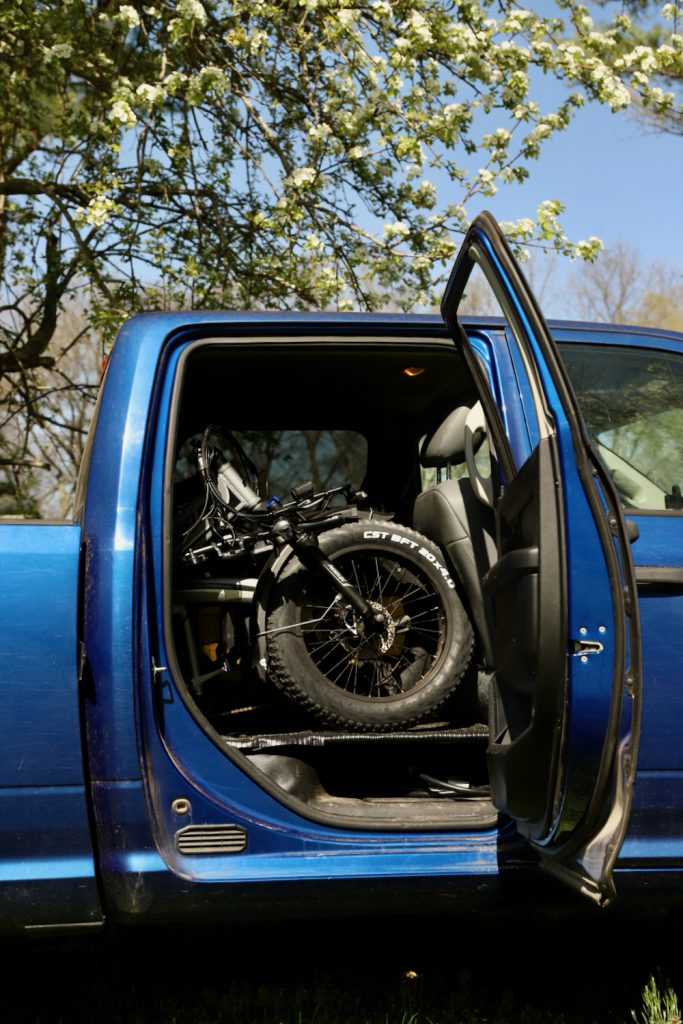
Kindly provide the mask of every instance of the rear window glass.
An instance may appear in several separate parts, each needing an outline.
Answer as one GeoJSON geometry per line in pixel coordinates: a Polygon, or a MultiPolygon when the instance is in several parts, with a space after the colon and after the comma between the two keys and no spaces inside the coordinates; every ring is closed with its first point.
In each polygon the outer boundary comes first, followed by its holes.
{"type": "MultiPolygon", "coordinates": [[[[292,487],[306,480],[312,481],[316,492],[350,484],[356,489],[360,489],[367,467],[367,443],[363,435],[354,431],[326,429],[297,429],[293,430],[232,430],[232,433],[254,465],[258,474],[260,496],[266,499],[273,496],[286,497],[292,487]]],[[[197,472],[191,455],[201,439],[197,434],[183,443],[176,465],[175,482],[185,479],[197,472]]]]}

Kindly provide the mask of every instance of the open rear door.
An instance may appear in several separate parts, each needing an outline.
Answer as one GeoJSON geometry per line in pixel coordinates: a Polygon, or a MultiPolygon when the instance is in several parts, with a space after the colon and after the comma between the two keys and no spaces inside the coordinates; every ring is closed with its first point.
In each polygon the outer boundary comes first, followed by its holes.
{"type": "Polygon", "coordinates": [[[539,309],[494,218],[484,213],[474,221],[457,259],[442,302],[442,314],[477,383],[494,453],[492,486],[487,489],[496,514],[498,557],[483,581],[494,651],[495,672],[488,760],[494,804],[512,818],[539,853],[545,866],[598,902],[606,903],[614,896],[612,869],[627,828],[636,764],[640,714],[640,643],[636,591],[628,539],[617,493],[599,457],[595,455],[555,345],[539,309]],[[520,393],[502,398],[523,403],[528,427],[527,446],[506,435],[501,398],[496,401],[488,377],[458,321],[458,307],[474,267],[480,268],[507,322],[507,335],[520,393]]]}

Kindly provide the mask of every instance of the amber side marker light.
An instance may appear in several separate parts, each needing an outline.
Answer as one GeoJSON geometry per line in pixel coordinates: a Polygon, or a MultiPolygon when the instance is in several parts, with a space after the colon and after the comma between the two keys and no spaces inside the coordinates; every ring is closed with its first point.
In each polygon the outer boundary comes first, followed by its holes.
{"type": "Polygon", "coordinates": [[[409,377],[415,377],[421,375],[424,371],[424,367],[414,367],[410,366],[403,369],[402,372],[403,375],[409,377]]]}

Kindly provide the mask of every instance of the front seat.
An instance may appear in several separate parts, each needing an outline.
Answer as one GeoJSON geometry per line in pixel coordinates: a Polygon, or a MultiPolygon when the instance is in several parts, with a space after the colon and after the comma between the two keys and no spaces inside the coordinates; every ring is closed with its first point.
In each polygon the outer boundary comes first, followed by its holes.
{"type": "Polygon", "coordinates": [[[470,477],[464,475],[446,479],[420,494],[415,502],[413,520],[414,528],[439,545],[447,555],[462,585],[479,638],[484,665],[491,668],[493,660],[492,648],[481,581],[497,557],[495,538],[495,520],[486,486],[473,464],[473,456],[485,437],[485,423],[480,405],[471,409],[464,406],[456,409],[424,440],[420,454],[420,464],[426,468],[437,468],[439,481],[444,470],[449,474],[452,467],[463,467],[470,461],[470,477]],[[469,431],[469,461],[467,454],[469,431]]]}

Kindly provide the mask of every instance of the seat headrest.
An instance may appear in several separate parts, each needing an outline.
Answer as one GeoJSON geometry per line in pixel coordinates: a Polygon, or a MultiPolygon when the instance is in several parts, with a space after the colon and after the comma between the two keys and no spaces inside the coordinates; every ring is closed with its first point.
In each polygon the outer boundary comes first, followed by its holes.
{"type": "Polygon", "coordinates": [[[465,426],[470,410],[466,405],[453,410],[439,426],[432,433],[425,438],[420,453],[420,464],[426,468],[441,468],[451,465],[458,465],[465,462],[465,426]]]}

